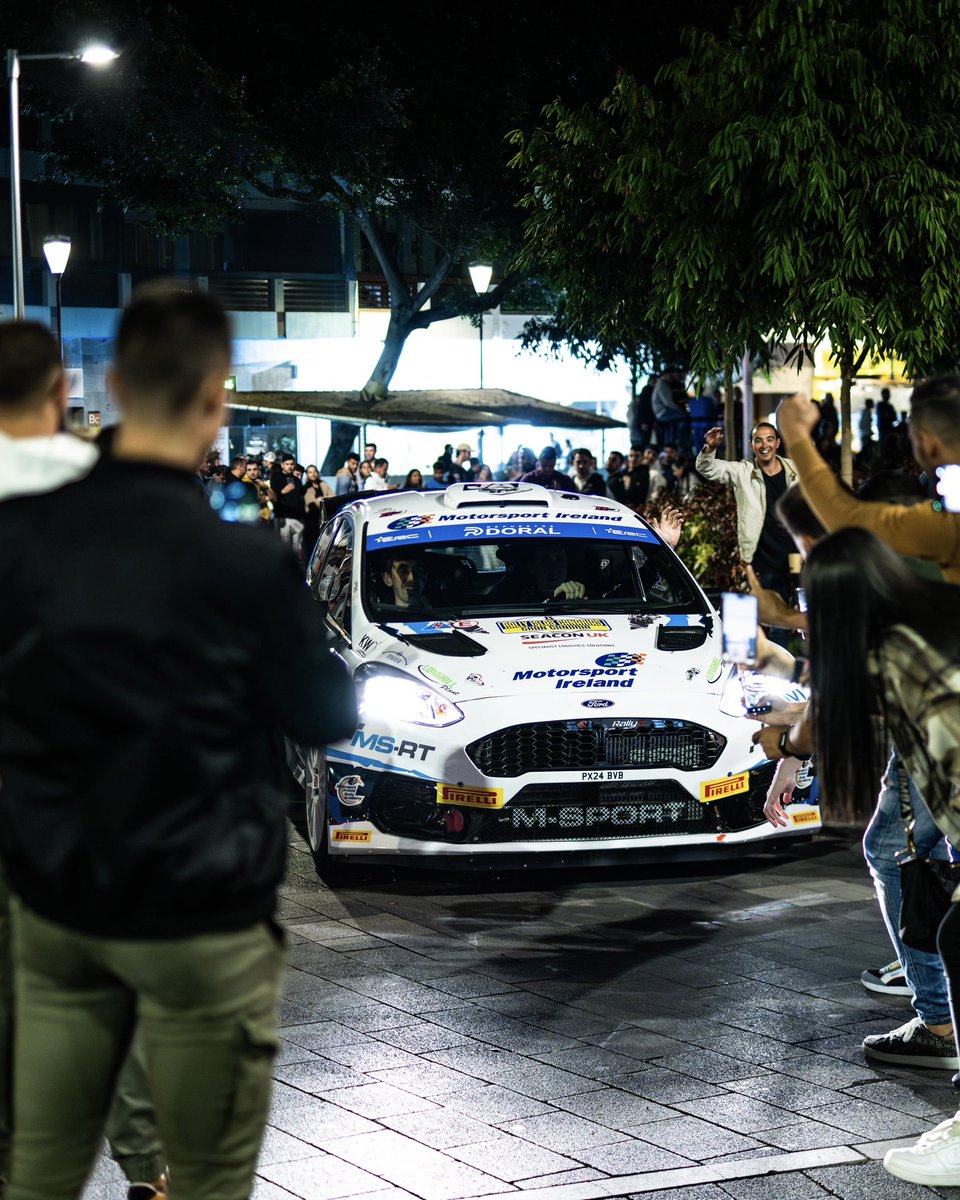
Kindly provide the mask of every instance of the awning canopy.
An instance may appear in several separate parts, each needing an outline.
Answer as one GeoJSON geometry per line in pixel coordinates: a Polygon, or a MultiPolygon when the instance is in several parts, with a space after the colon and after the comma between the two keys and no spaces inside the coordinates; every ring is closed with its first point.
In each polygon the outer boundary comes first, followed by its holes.
{"type": "Polygon", "coordinates": [[[361,424],[440,430],[451,430],[487,426],[503,427],[510,424],[522,424],[563,429],[592,429],[625,428],[624,423],[600,414],[548,402],[502,389],[487,388],[459,390],[436,389],[392,392],[378,401],[364,401],[357,392],[281,391],[235,392],[230,401],[231,406],[296,413],[361,424]]]}

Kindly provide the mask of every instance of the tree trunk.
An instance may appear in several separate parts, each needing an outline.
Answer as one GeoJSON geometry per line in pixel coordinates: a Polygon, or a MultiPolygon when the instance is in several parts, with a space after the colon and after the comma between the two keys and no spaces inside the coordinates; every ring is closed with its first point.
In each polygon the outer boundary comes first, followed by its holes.
{"type": "Polygon", "coordinates": [[[740,455],[744,458],[749,458],[751,453],[750,432],[757,419],[754,407],[754,397],[752,383],[752,365],[749,353],[744,353],[742,371],[742,421],[740,455]]]}
{"type": "MultiPolygon", "coordinates": [[[[344,465],[347,453],[352,449],[360,431],[360,426],[352,423],[337,421],[331,421],[331,427],[330,444],[320,469],[321,475],[333,475],[344,465]]],[[[359,451],[362,456],[362,446],[359,451]]]]}
{"type": "Polygon", "coordinates": [[[724,425],[724,445],[726,449],[724,457],[731,461],[735,461],[738,456],[736,444],[735,418],[733,384],[733,358],[725,357],[723,365],[724,425]]]}
{"type": "Polygon", "coordinates": [[[851,351],[843,351],[841,358],[840,420],[841,434],[841,477],[848,486],[852,486],[853,478],[852,449],[851,389],[854,373],[854,368],[851,351]]]}
{"type": "MultiPolygon", "coordinates": [[[[369,379],[358,396],[356,415],[361,421],[376,423],[376,401],[386,396],[407,336],[411,330],[411,313],[395,307],[391,309],[391,315],[380,356],[369,379]]],[[[331,442],[321,469],[321,474],[332,474],[343,465],[345,457],[351,448],[360,431],[360,425],[336,421],[331,423],[331,442]]]]}
{"type": "Polygon", "coordinates": [[[366,401],[374,401],[386,395],[395,371],[407,337],[413,328],[412,315],[408,307],[393,306],[391,310],[391,315],[381,353],[370,377],[362,390],[362,395],[366,401]]]}

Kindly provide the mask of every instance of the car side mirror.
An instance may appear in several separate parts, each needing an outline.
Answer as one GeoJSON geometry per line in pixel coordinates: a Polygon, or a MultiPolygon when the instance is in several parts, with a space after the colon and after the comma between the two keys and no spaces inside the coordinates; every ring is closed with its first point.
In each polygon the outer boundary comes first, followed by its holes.
{"type": "Polygon", "coordinates": [[[317,600],[327,603],[331,601],[335,593],[337,581],[337,576],[333,573],[329,573],[322,576],[318,582],[314,591],[314,595],[317,600]]]}

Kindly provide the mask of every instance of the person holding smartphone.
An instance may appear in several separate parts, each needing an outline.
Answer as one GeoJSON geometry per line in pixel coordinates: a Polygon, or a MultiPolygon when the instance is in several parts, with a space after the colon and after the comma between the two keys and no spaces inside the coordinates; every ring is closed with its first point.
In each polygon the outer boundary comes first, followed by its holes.
{"type": "MultiPolygon", "coordinates": [[[[874,535],[862,529],[844,529],[824,539],[809,553],[804,575],[809,601],[809,641],[813,697],[813,720],[821,778],[826,792],[866,801],[872,797],[872,781],[861,765],[874,760],[878,749],[873,714],[879,707],[900,756],[940,827],[949,836],[960,841],[960,628],[956,620],[957,594],[950,585],[920,578],[874,535]]],[[[960,1186],[960,1113],[923,1135],[915,1146],[887,1151],[884,1168],[899,1178],[931,1186],[960,1186]]],[[[939,929],[938,946],[947,976],[954,1028],[960,999],[960,903],[952,903],[939,929]]]]}

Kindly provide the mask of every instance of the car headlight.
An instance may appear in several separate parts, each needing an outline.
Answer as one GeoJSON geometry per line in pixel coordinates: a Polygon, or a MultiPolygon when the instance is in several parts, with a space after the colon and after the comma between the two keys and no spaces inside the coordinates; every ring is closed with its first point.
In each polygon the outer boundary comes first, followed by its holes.
{"type": "Polygon", "coordinates": [[[433,727],[447,727],[464,719],[464,713],[453,701],[422,682],[400,671],[375,665],[363,665],[356,671],[357,701],[361,719],[365,721],[400,720],[414,724],[433,727]]]}

